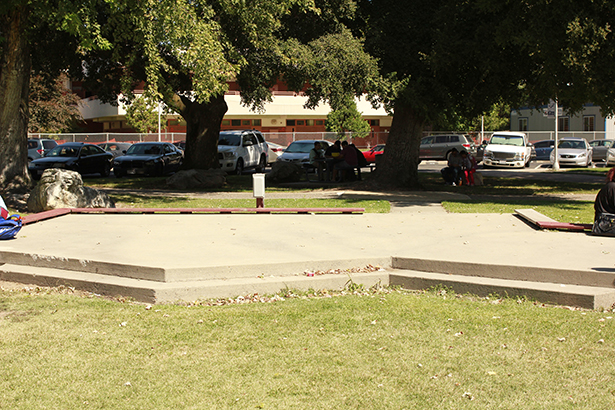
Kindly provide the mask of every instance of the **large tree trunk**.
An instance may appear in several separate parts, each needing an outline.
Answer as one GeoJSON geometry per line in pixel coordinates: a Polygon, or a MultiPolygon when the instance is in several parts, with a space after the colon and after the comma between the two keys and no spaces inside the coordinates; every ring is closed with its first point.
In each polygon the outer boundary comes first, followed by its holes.
{"type": "Polygon", "coordinates": [[[28,20],[28,9],[26,5],[16,7],[6,14],[0,16],[0,20],[5,38],[2,55],[0,61],[0,188],[5,189],[25,188],[30,184],[30,180],[27,169],[27,140],[29,84],[31,65],[31,58],[27,36],[28,20]]]}
{"type": "Polygon", "coordinates": [[[183,98],[184,108],[179,112],[187,123],[186,138],[186,145],[184,163],[184,169],[208,169],[220,167],[218,157],[217,147],[221,123],[224,116],[228,109],[223,95],[211,99],[208,103],[201,103],[183,98]]]}
{"type": "Polygon", "coordinates": [[[381,186],[391,188],[417,189],[422,187],[418,178],[419,148],[423,131],[424,121],[409,104],[399,102],[395,103],[392,123],[383,158],[376,171],[376,182],[381,186]]]}

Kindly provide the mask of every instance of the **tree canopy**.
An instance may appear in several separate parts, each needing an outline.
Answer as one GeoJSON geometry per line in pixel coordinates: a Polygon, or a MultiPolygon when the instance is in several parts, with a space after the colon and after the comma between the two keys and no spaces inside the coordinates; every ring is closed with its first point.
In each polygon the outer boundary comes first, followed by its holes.
{"type": "Polygon", "coordinates": [[[361,42],[344,29],[341,18],[351,15],[353,2],[348,0],[335,1],[335,6],[326,1],[314,3],[310,0],[280,0],[255,2],[162,0],[154,3],[135,1],[118,4],[112,15],[108,10],[98,19],[106,21],[101,33],[110,40],[111,48],[88,53],[82,74],[87,88],[94,90],[104,101],[115,103],[120,92],[129,101],[133,99],[132,90],[136,84],[145,83],[145,96],[154,100],[159,99],[182,116],[187,123],[185,162],[187,168],[218,168],[217,143],[221,121],[227,109],[223,96],[231,80],[240,85],[242,103],[260,111],[266,102],[271,101],[271,87],[281,78],[296,90],[300,90],[308,83],[308,106],[312,107],[325,100],[334,106],[346,95],[359,95],[366,88],[368,73],[376,74],[376,65],[362,49],[361,42]]]}
{"type": "Polygon", "coordinates": [[[539,104],[556,97],[571,110],[578,110],[584,103],[594,102],[602,105],[607,113],[613,110],[613,88],[607,80],[613,73],[614,43],[610,24],[613,20],[613,4],[605,0],[586,2],[567,1],[555,4],[547,0],[533,0],[521,2],[503,2],[494,0],[461,2],[446,0],[426,1],[360,0],[361,20],[354,30],[366,38],[366,50],[379,59],[382,80],[376,89],[377,99],[387,105],[394,115],[383,163],[377,174],[380,184],[408,187],[419,187],[417,167],[419,146],[425,124],[437,123],[441,116],[451,112],[469,118],[483,113],[496,102],[503,100],[514,106],[523,103],[539,104]]]}

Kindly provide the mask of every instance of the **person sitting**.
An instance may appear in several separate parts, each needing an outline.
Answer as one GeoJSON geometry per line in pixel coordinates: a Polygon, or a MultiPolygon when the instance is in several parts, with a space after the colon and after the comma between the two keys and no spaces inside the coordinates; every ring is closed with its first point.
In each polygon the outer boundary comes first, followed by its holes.
{"type": "Polygon", "coordinates": [[[459,177],[461,170],[461,158],[457,149],[453,148],[450,153],[448,158],[447,167],[443,168],[441,171],[443,177],[446,182],[454,186],[456,186],[459,181],[459,177]]]}
{"type": "Polygon", "coordinates": [[[327,180],[331,180],[331,174],[334,169],[335,164],[342,161],[341,152],[341,141],[337,140],[325,150],[324,156],[325,156],[327,168],[327,180]]]}
{"type": "Polygon", "coordinates": [[[615,236],[615,168],[611,168],[608,172],[606,178],[606,183],[597,194],[594,205],[595,214],[594,219],[594,223],[592,229],[592,233],[598,235],[615,236]]]}
{"type": "Polygon", "coordinates": [[[466,183],[470,186],[474,186],[474,174],[476,171],[477,163],[474,157],[463,149],[460,153],[461,161],[461,168],[463,172],[465,179],[466,183]]]}
{"type": "Polygon", "coordinates": [[[354,170],[358,165],[358,157],[355,149],[353,146],[349,145],[347,141],[341,143],[342,147],[341,155],[343,160],[335,164],[333,174],[333,179],[336,180],[337,174],[337,170],[342,171],[341,178],[342,182],[345,178],[346,174],[349,170],[352,171],[352,175],[354,176],[354,170]]]}
{"type": "Polygon", "coordinates": [[[325,160],[324,151],[322,150],[320,142],[316,141],[314,144],[314,148],[311,149],[309,155],[309,164],[315,168],[316,168],[319,182],[324,180],[323,170],[324,172],[325,160]]]}

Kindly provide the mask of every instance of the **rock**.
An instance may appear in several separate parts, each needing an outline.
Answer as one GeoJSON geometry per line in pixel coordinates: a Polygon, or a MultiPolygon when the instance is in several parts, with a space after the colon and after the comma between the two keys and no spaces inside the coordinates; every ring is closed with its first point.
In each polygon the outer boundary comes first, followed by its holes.
{"type": "Polygon", "coordinates": [[[271,171],[267,174],[266,179],[276,182],[296,182],[300,181],[303,171],[300,165],[290,162],[274,162],[271,171]]]}
{"type": "Polygon", "coordinates": [[[166,182],[167,186],[171,188],[178,189],[207,188],[218,188],[224,186],[226,182],[226,173],[220,169],[210,169],[206,170],[200,169],[192,169],[188,170],[182,170],[169,177],[166,182]]]}
{"type": "Polygon", "coordinates": [[[80,174],[73,171],[57,169],[46,169],[40,180],[30,194],[27,205],[29,212],[38,212],[60,208],[113,208],[116,206],[106,193],[97,190],[89,187],[84,187],[82,179],[80,174]]]}

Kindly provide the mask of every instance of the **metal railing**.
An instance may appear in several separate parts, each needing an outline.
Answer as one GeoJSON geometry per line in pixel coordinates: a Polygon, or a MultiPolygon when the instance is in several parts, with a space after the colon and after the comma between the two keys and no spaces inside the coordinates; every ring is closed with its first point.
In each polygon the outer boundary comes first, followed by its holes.
{"type": "MultiPolygon", "coordinates": [[[[126,142],[130,143],[160,141],[172,143],[185,140],[185,133],[177,132],[166,132],[160,134],[160,140],[158,133],[65,133],[61,134],[35,133],[29,134],[28,138],[36,138],[55,139],[58,143],[69,142],[84,142],[96,144],[106,142],[126,142]]],[[[287,147],[291,142],[299,140],[320,140],[335,141],[338,137],[337,133],[327,132],[262,132],[266,140],[287,147]]],[[[349,132],[347,139],[359,147],[364,148],[386,143],[389,132],[371,132],[366,138],[353,138],[349,132]]],[[[562,131],[558,133],[559,138],[573,137],[578,138],[584,138],[589,141],[597,139],[615,139],[615,132],[597,131],[588,132],[574,131],[562,131]]],[[[554,139],[555,131],[525,131],[531,142],[554,139]]],[[[446,134],[466,134],[474,138],[475,142],[480,143],[480,132],[472,131],[465,132],[461,131],[430,131],[424,133],[425,135],[446,134]]],[[[488,140],[495,131],[484,131],[484,139],[488,140]]]]}
{"type": "MultiPolygon", "coordinates": [[[[161,133],[159,138],[158,133],[64,133],[60,134],[44,133],[30,133],[27,138],[55,139],[58,143],[71,142],[81,142],[97,144],[107,142],[126,142],[130,143],[159,141],[172,143],[180,141],[185,141],[185,133],[161,133]]],[[[288,146],[291,142],[301,140],[322,140],[335,141],[338,137],[337,133],[327,132],[263,132],[266,141],[275,143],[284,146],[288,146]]],[[[359,147],[373,146],[386,143],[388,132],[373,132],[364,138],[353,138],[349,132],[347,139],[359,147]]]]}

